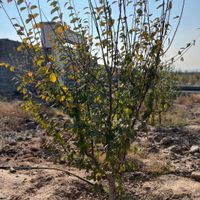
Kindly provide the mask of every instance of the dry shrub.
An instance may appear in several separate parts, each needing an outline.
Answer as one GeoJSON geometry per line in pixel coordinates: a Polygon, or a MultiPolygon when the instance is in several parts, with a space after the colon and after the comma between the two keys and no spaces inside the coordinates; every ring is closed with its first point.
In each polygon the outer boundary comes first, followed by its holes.
{"type": "Polygon", "coordinates": [[[188,118],[188,113],[185,107],[186,106],[176,106],[174,109],[169,112],[168,112],[163,115],[162,125],[167,126],[183,126],[187,124],[188,118]]]}
{"type": "Polygon", "coordinates": [[[56,118],[54,117],[62,119],[70,118],[60,110],[56,108],[50,108],[46,107],[45,109],[44,107],[44,112],[46,113],[49,118],[56,118]]]}
{"type": "Polygon", "coordinates": [[[1,120],[0,126],[1,130],[11,130],[15,131],[20,129],[21,131],[22,127],[22,124],[24,124],[26,120],[30,119],[31,117],[31,115],[29,113],[24,111],[21,107],[21,103],[20,101],[16,101],[6,102],[1,101],[0,104],[0,122],[1,120]]]}
{"type": "Polygon", "coordinates": [[[151,158],[151,159],[144,161],[144,171],[149,172],[153,174],[158,175],[166,174],[174,170],[173,169],[173,168],[170,163],[169,163],[165,161],[159,160],[155,158],[156,159],[151,158]]]}
{"type": "Polygon", "coordinates": [[[11,116],[12,118],[15,117],[24,118],[26,119],[31,117],[30,113],[24,111],[21,107],[22,102],[18,101],[12,101],[10,102],[0,102],[0,117],[7,117],[11,116]]]}
{"type": "Polygon", "coordinates": [[[194,103],[200,103],[200,94],[194,94],[190,95],[193,102],[194,103]]]}
{"type": "Polygon", "coordinates": [[[192,100],[191,100],[190,96],[186,95],[188,96],[182,96],[178,97],[177,102],[177,104],[179,104],[183,105],[188,106],[192,104],[192,100]]]}
{"type": "Polygon", "coordinates": [[[183,95],[179,97],[178,96],[177,103],[178,104],[184,105],[186,106],[190,106],[195,103],[200,103],[200,94],[191,94],[187,95],[183,95]]]}
{"type": "Polygon", "coordinates": [[[145,152],[145,149],[140,149],[130,148],[133,150],[128,152],[128,159],[132,164],[135,168],[137,171],[137,169],[140,170],[153,174],[158,175],[165,174],[173,170],[173,168],[170,163],[169,163],[164,159],[157,155],[157,156],[154,154],[147,154],[147,152],[145,152]]]}
{"type": "MultiPolygon", "coordinates": [[[[15,130],[20,130],[24,129],[23,126],[27,121],[28,120],[32,119],[31,113],[29,112],[24,111],[22,107],[20,106],[24,103],[21,101],[9,101],[11,102],[0,101],[0,122],[1,120],[0,129],[3,130],[12,130],[17,131],[15,130]]],[[[60,120],[58,121],[65,119],[65,120],[70,118],[67,116],[57,108],[50,108],[46,107],[44,111],[47,114],[48,118],[54,118],[60,120]]]]}
{"type": "MultiPolygon", "coordinates": [[[[27,112],[23,110],[21,106],[24,103],[19,101],[3,102],[4,101],[0,102],[0,117],[15,117],[24,118],[26,119],[31,117],[31,116],[30,112],[27,112]]],[[[46,107],[44,111],[46,114],[47,112],[47,116],[51,118],[54,117],[59,117],[63,118],[68,117],[65,114],[58,109],[54,108],[50,108],[46,107]]]]}
{"type": "Polygon", "coordinates": [[[163,118],[162,123],[162,125],[171,126],[181,126],[191,123],[191,119],[195,116],[195,120],[192,121],[194,122],[199,122],[199,120],[198,113],[195,113],[195,110],[191,108],[195,107],[196,110],[196,106],[194,107],[194,104],[195,105],[200,104],[200,94],[188,94],[186,95],[182,95],[178,97],[176,102],[171,108],[168,112],[164,113],[162,117],[163,118]]]}

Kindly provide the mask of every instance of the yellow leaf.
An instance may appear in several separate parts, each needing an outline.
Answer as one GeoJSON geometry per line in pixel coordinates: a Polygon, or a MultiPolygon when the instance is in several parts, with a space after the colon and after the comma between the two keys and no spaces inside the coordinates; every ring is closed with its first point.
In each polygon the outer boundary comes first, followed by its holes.
{"type": "Polygon", "coordinates": [[[44,62],[43,59],[39,59],[38,61],[37,59],[37,64],[39,67],[42,66],[43,62],[44,62]]]}
{"type": "Polygon", "coordinates": [[[149,124],[152,125],[154,124],[154,121],[152,113],[149,117],[149,124]]]}
{"type": "Polygon", "coordinates": [[[46,96],[45,100],[47,103],[50,99],[50,97],[48,96],[46,96]]]}
{"type": "Polygon", "coordinates": [[[64,28],[64,32],[65,31],[69,30],[69,26],[65,24],[63,28],[64,28]]]}
{"type": "Polygon", "coordinates": [[[33,74],[30,70],[28,73],[29,78],[30,76],[31,78],[33,74]]]}
{"type": "Polygon", "coordinates": [[[118,120],[119,116],[118,114],[115,114],[113,118],[114,120],[118,120]]]}
{"type": "Polygon", "coordinates": [[[5,63],[5,67],[8,68],[9,66],[9,64],[5,63]]]}
{"type": "Polygon", "coordinates": [[[36,23],[33,25],[33,29],[41,29],[42,27],[41,23],[36,23]]]}
{"type": "Polygon", "coordinates": [[[10,68],[11,73],[12,72],[14,72],[14,67],[12,65],[10,68]]]}
{"type": "Polygon", "coordinates": [[[23,50],[23,45],[19,45],[21,46],[18,46],[16,50],[19,52],[23,50]]]}
{"type": "Polygon", "coordinates": [[[18,86],[17,89],[17,91],[20,91],[21,90],[21,86],[18,86]]]}
{"type": "Polygon", "coordinates": [[[46,96],[42,94],[41,96],[40,94],[40,97],[43,101],[46,97],[46,96]]]}
{"type": "Polygon", "coordinates": [[[48,68],[44,66],[44,67],[39,68],[37,72],[39,73],[37,74],[42,74],[42,75],[47,73],[48,72],[48,68]]]}
{"type": "Polygon", "coordinates": [[[24,88],[22,91],[23,94],[26,94],[27,92],[28,91],[24,88]]]}
{"type": "Polygon", "coordinates": [[[168,104],[164,104],[164,108],[166,111],[169,107],[168,104]]]}
{"type": "Polygon", "coordinates": [[[129,109],[128,108],[124,108],[124,113],[127,114],[129,113],[129,109]]]}
{"type": "Polygon", "coordinates": [[[63,30],[61,26],[58,26],[56,30],[56,32],[59,36],[60,35],[63,33],[63,30]]]}
{"type": "Polygon", "coordinates": [[[49,79],[50,77],[50,81],[54,83],[56,82],[57,78],[55,73],[51,73],[49,79]]]}
{"type": "Polygon", "coordinates": [[[62,86],[63,91],[66,92],[68,91],[68,88],[66,86],[62,86]]]}
{"type": "Polygon", "coordinates": [[[60,98],[60,102],[63,102],[65,98],[65,96],[61,96],[60,98]]]}

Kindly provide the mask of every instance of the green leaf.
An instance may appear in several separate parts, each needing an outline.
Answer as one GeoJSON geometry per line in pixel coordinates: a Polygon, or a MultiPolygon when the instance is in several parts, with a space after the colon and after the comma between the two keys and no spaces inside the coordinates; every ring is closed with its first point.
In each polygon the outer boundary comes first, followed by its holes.
{"type": "Polygon", "coordinates": [[[37,8],[37,6],[35,5],[33,5],[29,8],[32,10],[37,8]]]}
{"type": "Polygon", "coordinates": [[[164,6],[163,2],[162,4],[161,4],[155,9],[158,9],[164,6]]]}
{"type": "Polygon", "coordinates": [[[13,26],[18,27],[20,27],[20,25],[16,23],[14,24],[13,25],[13,26]]]}
{"type": "Polygon", "coordinates": [[[52,18],[52,21],[55,21],[59,19],[59,18],[60,17],[56,16],[52,18]]]}
{"type": "Polygon", "coordinates": [[[57,8],[56,6],[55,8],[51,10],[51,14],[52,14],[59,10],[58,6],[57,8]]]}
{"type": "Polygon", "coordinates": [[[73,23],[77,22],[79,18],[74,18],[69,22],[73,23]]]}
{"type": "Polygon", "coordinates": [[[19,5],[23,3],[25,1],[23,0],[17,0],[17,5],[19,5]]]}
{"type": "Polygon", "coordinates": [[[53,1],[50,5],[54,7],[56,7],[58,3],[57,1],[53,1]]]}
{"type": "Polygon", "coordinates": [[[66,9],[71,10],[73,10],[73,8],[74,7],[70,6],[66,9]]]}
{"type": "Polygon", "coordinates": [[[28,24],[31,20],[31,18],[29,18],[25,20],[26,24],[28,24]]]}
{"type": "Polygon", "coordinates": [[[18,29],[17,34],[23,36],[24,34],[20,29],[19,31],[18,29]]]}
{"type": "Polygon", "coordinates": [[[27,8],[25,7],[21,7],[20,10],[21,11],[25,10],[27,8]]]}

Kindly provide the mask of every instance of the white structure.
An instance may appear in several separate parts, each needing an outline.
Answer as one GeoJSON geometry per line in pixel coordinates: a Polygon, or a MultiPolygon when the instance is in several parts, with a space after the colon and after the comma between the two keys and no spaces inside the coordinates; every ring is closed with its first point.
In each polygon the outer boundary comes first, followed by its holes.
{"type": "MultiPolygon", "coordinates": [[[[45,52],[48,54],[49,53],[53,55],[57,62],[59,62],[59,66],[63,69],[66,70],[68,65],[62,60],[61,61],[63,51],[60,51],[60,49],[61,45],[63,45],[70,49],[72,49],[74,44],[76,44],[84,42],[83,37],[79,34],[78,34],[73,31],[69,29],[63,31],[62,27],[60,27],[61,29],[61,34],[58,34],[57,32],[59,28],[59,25],[55,22],[42,22],[41,25],[41,42],[45,52]],[[60,41],[59,40],[61,40],[61,44],[60,41]]],[[[66,82],[66,84],[70,84],[73,82],[69,80],[66,80],[66,76],[65,78],[61,76],[59,78],[59,82],[66,82]]]]}
{"type": "MultiPolygon", "coordinates": [[[[41,25],[41,41],[44,48],[48,49],[52,49],[53,45],[55,45],[57,40],[58,40],[56,33],[56,23],[54,22],[42,22],[41,25]]],[[[83,40],[83,38],[79,35],[73,31],[69,29],[65,31],[66,42],[70,44],[77,44],[82,42],[83,40]]]]}

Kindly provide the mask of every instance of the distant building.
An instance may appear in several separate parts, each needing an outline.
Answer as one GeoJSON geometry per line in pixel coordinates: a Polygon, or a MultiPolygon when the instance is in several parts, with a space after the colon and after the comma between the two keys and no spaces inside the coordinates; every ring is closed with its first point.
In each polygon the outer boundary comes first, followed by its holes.
{"type": "MultiPolygon", "coordinates": [[[[52,49],[52,47],[56,42],[57,44],[56,27],[56,23],[54,22],[42,22],[41,25],[41,41],[44,48],[48,49],[52,49]]],[[[73,44],[77,44],[83,42],[83,38],[80,35],[69,29],[65,31],[65,38],[66,43],[73,44]]]]}
{"type": "Polygon", "coordinates": [[[83,37],[70,29],[64,30],[64,27],[60,27],[63,32],[62,36],[57,34],[56,32],[58,29],[59,25],[57,23],[53,22],[42,22],[41,25],[41,43],[44,50],[47,54],[50,53],[55,57],[58,62],[59,60],[60,65],[63,66],[64,66],[63,62],[61,60],[60,62],[61,53],[63,53],[64,52],[59,50],[60,46],[62,48],[64,47],[69,50],[73,48],[73,45],[81,43],[85,42],[84,41],[83,37]]]}

